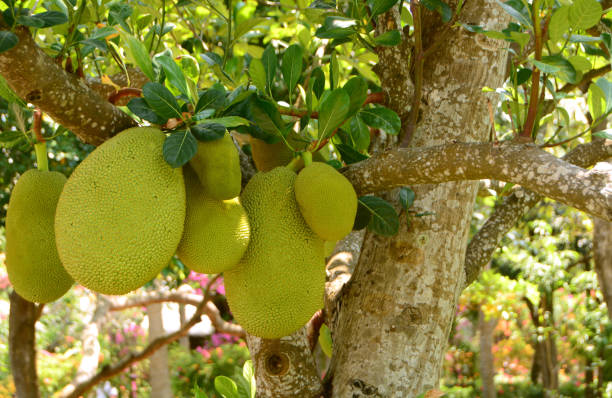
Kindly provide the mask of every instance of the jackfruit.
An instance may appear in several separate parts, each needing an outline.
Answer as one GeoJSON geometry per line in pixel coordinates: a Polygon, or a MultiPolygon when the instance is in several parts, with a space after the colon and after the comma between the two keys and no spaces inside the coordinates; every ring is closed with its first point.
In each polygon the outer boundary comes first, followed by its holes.
{"type": "Polygon", "coordinates": [[[323,243],[306,224],[299,211],[293,190],[296,174],[287,168],[279,167],[269,172],[260,172],[253,177],[245,188],[241,200],[248,215],[251,228],[251,239],[246,252],[237,267],[225,272],[224,279],[228,303],[235,318],[249,333],[259,337],[272,339],[291,334],[307,323],[314,313],[323,306],[325,274],[323,243]]]}
{"type": "Polygon", "coordinates": [[[300,171],[295,182],[295,196],[302,214],[307,223],[316,234],[325,240],[340,240],[352,231],[357,209],[357,195],[351,183],[341,174],[331,166],[325,163],[314,162],[300,171]]]}
{"type": "Polygon", "coordinates": [[[175,252],[181,238],[185,216],[185,190],[181,168],[173,168],[163,159],[162,150],[165,136],[159,129],[143,127],[125,130],[98,147],[76,168],[66,184],[58,202],[55,224],[56,240],[59,255],[66,270],[77,282],[90,289],[101,293],[118,295],[127,293],[142,286],[157,275],[168,263],[175,252]]]}
{"type": "MultiPolygon", "coordinates": [[[[284,166],[288,164],[294,157],[293,153],[282,140],[273,144],[269,144],[262,140],[252,137],[250,139],[253,160],[258,171],[269,171],[277,167],[284,166]]],[[[297,150],[303,150],[306,145],[296,133],[290,133],[287,138],[288,142],[297,150]]],[[[325,162],[325,155],[321,153],[329,150],[325,148],[313,154],[313,160],[325,162]]]]}
{"type": "Polygon", "coordinates": [[[328,257],[332,255],[335,249],[337,242],[337,241],[333,240],[335,241],[325,241],[324,244],[324,253],[325,257],[328,257]]]}
{"type": "Polygon", "coordinates": [[[236,266],[246,250],[249,240],[250,231],[246,212],[237,198],[223,201],[213,199],[206,196],[197,176],[190,166],[185,166],[184,173],[186,192],[186,215],[183,236],[177,250],[177,255],[186,266],[199,273],[219,273],[236,266]]]}
{"type": "Polygon", "coordinates": [[[198,150],[195,156],[190,160],[190,164],[198,176],[207,196],[214,199],[221,200],[229,199],[237,197],[240,193],[241,187],[241,171],[238,151],[230,135],[227,131],[223,138],[214,141],[198,142],[198,150]]]}
{"type": "Polygon", "coordinates": [[[34,302],[45,303],[53,301],[61,297],[67,292],[74,282],[62,266],[56,249],[54,229],[54,219],[57,202],[67,178],[62,173],[48,171],[28,170],[19,179],[13,190],[9,203],[6,219],[6,262],[8,277],[16,292],[25,299],[34,302]]]}

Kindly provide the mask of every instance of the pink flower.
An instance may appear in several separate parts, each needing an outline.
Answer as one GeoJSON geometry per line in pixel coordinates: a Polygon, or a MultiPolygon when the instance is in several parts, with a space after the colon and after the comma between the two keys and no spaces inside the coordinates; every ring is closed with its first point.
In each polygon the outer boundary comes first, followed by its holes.
{"type": "Polygon", "coordinates": [[[209,359],[211,355],[209,351],[202,347],[198,346],[196,349],[205,359],[209,359]]]}
{"type": "Polygon", "coordinates": [[[125,339],[123,335],[120,331],[117,331],[115,335],[115,342],[118,344],[124,343],[125,339]]]}

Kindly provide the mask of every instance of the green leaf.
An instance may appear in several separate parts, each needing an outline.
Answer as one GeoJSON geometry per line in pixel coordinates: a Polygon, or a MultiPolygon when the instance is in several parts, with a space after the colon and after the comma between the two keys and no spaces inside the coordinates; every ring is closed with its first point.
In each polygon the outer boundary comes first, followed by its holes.
{"type": "Polygon", "coordinates": [[[239,398],[238,391],[237,387],[234,381],[228,377],[222,375],[215,377],[214,384],[215,388],[218,393],[224,398],[239,398]]]}
{"type": "Polygon", "coordinates": [[[399,230],[399,218],[397,213],[393,207],[386,201],[381,198],[374,196],[363,196],[358,199],[361,204],[371,213],[372,217],[367,227],[371,231],[384,236],[394,236],[399,230]]]}
{"type": "Polygon", "coordinates": [[[335,16],[327,16],[323,25],[316,30],[315,36],[320,38],[329,39],[339,39],[348,37],[357,32],[354,27],[358,24],[356,20],[350,18],[335,16]]]}
{"type": "Polygon", "coordinates": [[[41,28],[45,25],[44,21],[33,16],[23,15],[17,17],[16,23],[20,25],[36,28],[41,28]]]}
{"type": "Polygon", "coordinates": [[[374,40],[375,44],[381,46],[395,46],[401,42],[401,33],[397,30],[390,30],[380,35],[375,37],[374,40]]]}
{"type": "Polygon", "coordinates": [[[444,2],[440,0],[421,0],[421,4],[428,8],[429,10],[438,12],[441,17],[443,22],[449,22],[451,18],[453,13],[451,8],[444,2]]]}
{"type": "Polygon", "coordinates": [[[0,53],[11,49],[12,48],[16,46],[19,40],[17,36],[17,35],[12,32],[8,31],[0,31],[0,53]]]}
{"type": "Polygon", "coordinates": [[[137,39],[133,36],[127,33],[122,32],[120,37],[125,41],[126,45],[125,49],[131,59],[133,59],[136,64],[152,83],[156,78],[151,59],[147,50],[143,42],[137,39]]]}
{"type": "Polygon", "coordinates": [[[334,90],[322,99],[319,108],[318,138],[321,140],[330,136],[346,119],[348,114],[350,103],[350,97],[344,89],[340,88],[334,90]]]}
{"type": "Polygon", "coordinates": [[[172,118],[181,118],[181,113],[180,108],[175,98],[169,90],[158,82],[147,82],[143,88],[143,96],[146,102],[156,114],[167,119],[172,118]]]}
{"type": "Polygon", "coordinates": [[[288,48],[285,51],[281,68],[284,80],[287,86],[290,98],[291,98],[291,94],[300,78],[302,72],[303,56],[303,50],[301,46],[297,44],[293,44],[288,48]]]}
{"type": "Polygon", "coordinates": [[[204,123],[191,126],[190,129],[192,133],[198,141],[214,141],[223,138],[226,132],[226,128],[224,125],[217,123],[204,123]]]}
{"type": "Polygon", "coordinates": [[[370,131],[368,127],[358,115],[352,117],[349,125],[350,129],[350,137],[353,145],[352,146],[358,150],[368,150],[370,143],[370,131]]]}
{"type": "Polygon", "coordinates": [[[0,96],[6,100],[7,102],[11,103],[11,102],[19,104],[21,106],[25,106],[26,104],[8,85],[7,81],[0,75],[0,96]]]}
{"type": "Polygon", "coordinates": [[[277,56],[274,49],[271,45],[267,45],[269,46],[264,50],[262,57],[262,64],[263,64],[266,76],[266,85],[270,91],[272,87],[276,73],[278,62],[277,56]]]}
{"type": "Polygon", "coordinates": [[[363,78],[358,76],[350,79],[343,87],[350,99],[350,104],[348,114],[350,116],[356,113],[363,105],[367,97],[367,92],[368,88],[367,81],[363,78]]]}
{"type": "Polygon", "coordinates": [[[319,336],[318,341],[322,351],[328,358],[332,358],[333,346],[332,339],[330,330],[326,324],[322,324],[319,332],[319,336]]]}
{"type": "Polygon", "coordinates": [[[251,103],[252,112],[255,123],[264,131],[270,134],[284,136],[286,135],[286,131],[285,126],[277,107],[275,103],[261,96],[256,96],[251,103]]]}
{"type": "Polygon", "coordinates": [[[527,27],[533,27],[531,19],[527,11],[524,8],[520,11],[510,5],[509,2],[504,3],[499,0],[495,1],[511,16],[523,25],[527,27]]]}
{"type": "Polygon", "coordinates": [[[242,374],[244,378],[248,381],[249,381],[250,387],[250,398],[255,398],[256,392],[255,377],[254,368],[253,370],[252,360],[246,360],[243,366],[242,374]]]}
{"type": "Polygon", "coordinates": [[[180,93],[191,99],[191,93],[188,88],[186,80],[182,70],[170,56],[166,55],[156,57],[155,61],[161,66],[164,71],[166,78],[171,85],[178,89],[180,93]]]}
{"type": "Polygon", "coordinates": [[[373,107],[375,108],[362,109],[359,113],[359,115],[366,124],[372,127],[377,128],[391,135],[396,135],[399,133],[401,126],[401,120],[397,114],[390,109],[383,107],[373,107]]]}
{"type": "Polygon", "coordinates": [[[200,57],[210,66],[221,65],[223,64],[223,60],[221,56],[213,52],[208,52],[206,53],[200,54],[200,57]]]}
{"type": "Polygon", "coordinates": [[[568,16],[570,25],[575,28],[586,30],[596,25],[600,21],[603,11],[601,4],[595,0],[574,0],[574,1],[570,8],[568,16]]]}
{"type": "Polygon", "coordinates": [[[359,162],[366,159],[369,157],[357,151],[349,145],[343,144],[337,144],[336,147],[343,161],[347,164],[351,164],[359,162]]]}
{"type": "Polygon", "coordinates": [[[370,222],[372,218],[372,213],[362,203],[358,201],[358,205],[355,219],[353,227],[353,230],[360,230],[366,228],[370,222]]]}
{"type": "Polygon", "coordinates": [[[396,4],[399,0],[368,0],[367,3],[370,8],[371,12],[371,17],[372,19],[381,14],[387,11],[396,4]]]}
{"type": "Polygon", "coordinates": [[[218,110],[224,107],[226,102],[225,96],[225,92],[223,90],[215,88],[211,88],[201,93],[201,94],[196,105],[194,113],[198,113],[203,110],[212,108],[213,109],[218,110]]]}
{"type": "Polygon", "coordinates": [[[576,83],[576,71],[571,63],[561,55],[553,55],[551,56],[546,56],[542,57],[540,61],[533,60],[534,65],[536,65],[543,72],[555,75],[571,83],[576,83]]]}
{"type": "Polygon", "coordinates": [[[253,124],[247,119],[242,117],[236,116],[224,116],[224,117],[209,119],[206,121],[209,123],[217,123],[222,125],[227,128],[243,126],[247,126],[253,124]]]}
{"type": "Polygon", "coordinates": [[[127,106],[129,110],[137,116],[144,120],[148,121],[154,124],[162,125],[169,119],[158,116],[151,108],[143,98],[133,98],[128,102],[127,106]]]}
{"type": "Polygon", "coordinates": [[[603,91],[597,84],[593,83],[589,86],[587,101],[590,113],[594,120],[599,119],[603,115],[606,108],[605,96],[603,91]]]}
{"type": "Polygon", "coordinates": [[[339,85],[339,80],[340,76],[339,65],[337,58],[336,51],[333,51],[330,57],[330,62],[329,66],[330,74],[330,89],[332,90],[336,89],[339,85]]]}
{"type": "Polygon", "coordinates": [[[401,204],[405,210],[408,210],[414,203],[416,196],[415,192],[410,188],[408,187],[402,187],[399,191],[399,199],[401,204]]]}
{"type": "Polygon", "coordinates": [[[312,71],[311,75],[312,87],[312,91],[319,100],[324,91],[325,87],[325,75],[321,67],[317,67],[312,71]]]}
{"type": "Polygon", "coordinates": [[[592,136],[593,136],[610,140],[612,140],[612,129],[605,129],[607,130],[602,130],[592,134],[592,136]]]}
{"type": "Polygon", "coordinates": [[[608,113],[612,108],[612,83],[603,76],[596,81],[596,85],[601,88],[606,104],[605,109],[605,113],[608,113]]]}
{"type": "Polygon", "coordinates": [[[62,12],[56,11],[46,11],[48,12],[39,13],[32,16],[43,21],[43,28],[45,28],[63,24],[68,22],[68,18],[66,14],[62,12]]]}
{"type": "Polygon", "coordinates": [[[197,141],[190,131],[186,130],[184,131],[177,131],[166,137],[163,147],[163,156],[167,163],[173,167],[176,168],[180,167],[187,163],[197,153],[197,141]]]}
{"type": "Polygon", "coordinates": [[[262,61],[259,59],[252,59],[249,66],[249,74],[252,81],[256,88],[262,93],[266,93],[267,76],[262,61]]]}
{"type": "Polygon", "coordinates": [[[570,28],[569,18],[570,6],[562,6],[555,11],[552,16],[549,25],[549,39],[556,42],[563,39],[564,34],[568,32],[570,28]]]}

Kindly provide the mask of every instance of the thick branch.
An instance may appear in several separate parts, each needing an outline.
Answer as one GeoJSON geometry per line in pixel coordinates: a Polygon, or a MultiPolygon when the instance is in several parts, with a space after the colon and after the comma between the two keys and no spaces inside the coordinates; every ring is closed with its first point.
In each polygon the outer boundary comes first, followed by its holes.
{"type": "MultiPolygon", "coordinates": [[[[122,297],[114,298],[109,311],[120,311],[129,308],[146,306],[154,303],[173,302],[198,306],[202,300],[201,296],[193,293],[177,291],[165,292],[151,291],[135,297],[122,297]]],[[[245,337],[245,333],[241,326],[225,321],[221,316],[220,312],[213,302],[209,301],[203,309],[203,313],[208,316],[213,326],[217,332],[228,334],[243,338],[245,337]]]]}
{"type": "Polygon", "coordinates": [[[24,299],[14,291],[9,294],[10,300],[9,329],[9,348],[10,364],[16,390],[17,397],[39,398],[39,394],[36,366],[35,331],[35,324],[40,314],[37,305],[24,299]]]}
{"type": "Polygon", "coordinates": [[[526,188],[606,220],[612,220],[612,166],[601,163],[592,170],[588,171],[557,158],[533,145],[508,142],[503,144],[489,143],[458,143],[422,148],[403,148],[389,151],[349,167],[344,174],[352,183],[359,194],[378,192],[400,186],[465,180],[494,179],[519,184],[526,188]]]}
{"type": "MultiPolygon", "coordinates": [[[[519,188],[506,198],[501,205],[497,206],[494,212],[472,239],[469,244],[466,253],[465,265],[466,275],[466,286],[472,283],[477,277],[480,271],[489,260],[498,243],[502,238],[516,223],[524,213],[542,199],[540,195],[523,188],[519,188]]],[[[563,158],[565,161],[584,168],[589,167],[612,156],[612,145],[605,145],[604,140],[594,142],[577,146],[563,158]]]]}
{"type": "Polygon", "coordinates": [[[28,29],[23,27],[19,27],[14,30],[19,39],[18,44],[10,50],[0,53],[0,73],[7,81],[10,86],[20,97],[33,104],[60,124],[74,132],[81,140],[87,143],[98,145],[118,132],[135,125],[133,119],[111,104],[88,86],[84,80],[75,75],[65,71],[35,43],[28,29]]]}

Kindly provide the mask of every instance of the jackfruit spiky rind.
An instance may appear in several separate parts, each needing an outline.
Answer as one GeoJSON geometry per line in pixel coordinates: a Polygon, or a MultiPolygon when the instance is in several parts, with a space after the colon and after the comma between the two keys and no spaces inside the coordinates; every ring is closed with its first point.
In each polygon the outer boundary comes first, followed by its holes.
{"type": "Polygon", "coordinates": [[[237,265],[246,250],[249,241],[250,231],[247,215],[238,198],[222,201],[207,197],[197,176],[190,166],[185,166],[184,173],[186,192],[186,215],[183,236],[177,250],[177,255],[184,264],[194,271],[201,273],[221,273],[237,265]]]}
{"type": "Polygon", "coordinates": [[[293,333],[307,323],[314,313],[322,307],[324,294],[325,274],[323,251],[323,241],[314,234],[306,224],[299,211],[295,198],[293,188],[296,176],[294,172],[284,167],[279,167],[269,172],[256,174],[246,187],[241,198],[242,203],[248,215],[251,228],[251,240],[244,256],[238,266],[226,272],[224,278],[227,299],[231,310],[237,321],[251,334],[264,338],[279,338],[293,333]]]}
{"type": "Polygon", "coordinates": [[[336,241],[341,239],[351,232],[357,211],[357,196],[353,187],[346,178],[330,165],[319,162],[314,162],[300,171],[295,182],[295,193],[302,215],[312,230],[325,240],[336,241]]]}
{"type": "Polygon", "coordinates": [[[230,134],[227,131],[222,138],[212,141],[198,142],[198,150],[195,156],[190,160],[190,164],[198,176],[207,196],[214,199],[221,200],[231,199],[236,197],[240,194],[241,186],[241,172],[239,154],[230,134]]]}
{"type": "Polygon", "coordinates": [[[58,202],[55,224],[57,248],[64,267],[77,282],[90,289],[101,293],[118,295],[127,293],[142,286],[157,275],[168,263],[175,252],[181,238],[185,216],[185,191],[181,168],[173,168],[163,159],[162,148],[165,136],[159,129],[142,127],[125,130],[98,147],[76,168],[66,184],[58,202]]]}
{"type": "Polygon", "coordinates": [[[67,178],[62,174],[57,172],[28,170],[20,177],[11,194],[6,219],[6,262],[8,277],[16,292],[25,299],[33,302],[46,303],[57,300],[67,292],[74,282],[62,266],[55,244],[54,221],[56,205],[67,178]]]}

